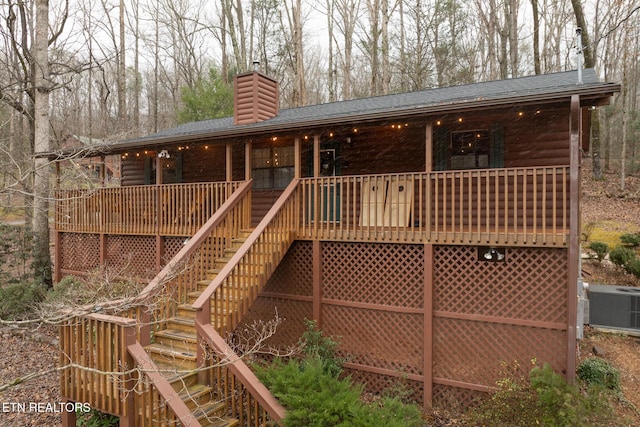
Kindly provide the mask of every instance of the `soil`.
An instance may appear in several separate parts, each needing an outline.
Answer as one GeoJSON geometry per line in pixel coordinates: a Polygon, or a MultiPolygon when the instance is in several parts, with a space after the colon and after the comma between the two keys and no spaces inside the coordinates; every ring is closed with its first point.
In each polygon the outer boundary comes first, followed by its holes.
{"type": "MultiPolygon", "coordinates": [[[[594,357],[594,346],[600,356],[612,363],[621,372],[621,385],[624,398],[619,404],[619,410],[629,421],[621,422],[621,425],[640,425],[640,338],[616,333],[595,330],[587,327],[585,331],[585,339],[579,343],[579,358],[594,357]]],[[[627,177],[624,192],[619,190],[619,176],[607,175],[604,181],[592,181],[589,166],[585,164],[583,187],[583,206],[582,223],[605,223],[614,231],[631,227],[640,230],[640,176],[627,177]]],[[[4,427],[40,426],[45,427],[61,425],[61,415],[45,405],[60,403],[59,376],[55,372],[39,376],[33,380],[16,385],[0,392],[0,425],[4,427]],[[24,404],[26,412],[15,411],[18,404],[24,404]]],[[[22,332],[0,326],[0,386],[35,372],[45,372],[58,364],[57,328],[44,328],[36,334],[22,332]]],[[[621,272],[607,263],[585,260],[583,266],[585,280],[592,283],[604,283],[614,285],[640,286],[640,279],[621,272]]],[[[439,418],[434,425],[460,425],[456,420],[439,418]]]]}

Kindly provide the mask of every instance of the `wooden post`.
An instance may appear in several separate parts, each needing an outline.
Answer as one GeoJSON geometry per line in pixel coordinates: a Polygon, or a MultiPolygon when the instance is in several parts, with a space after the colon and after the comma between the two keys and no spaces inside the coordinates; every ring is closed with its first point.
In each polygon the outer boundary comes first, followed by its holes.
{"type": "Polygon", "coordinates": [[[424,244],[424,300],[423,305],[424,309],[423,352],[423,371],[424,385],[423,383],[424,392],[423,403],[425,408],[431,408],[433,396],[433,286],[433,244],[424,244]]]}
{"type": "Polygon", "coordinates": [[[320,136],[318,135],[314,135],[313,156],[313,174],[314,178],[316,178],[320,176],[320,136]]]}
{"type": "MultiPolygon", "coordinates": [[[[62,427],[76,427],[77,423],[77,419],[76,412],[74,411],[69,411],[63,410],[61,416],[62,414],[62,427]]],[[[64,398],[63,397],[62,402],[67,403],[76,403],[71,401],[68,399],[64,398]]]]}
{"type": "Polygon", "coordinates": [[[318,240],[313,240],[313,258],[312,262],[313,276],[313,318],[320,329],[322,326],[322,318],[321,314],[322,302],[322,282],[321,273],[322,257],[321,242],[318,240]]]}
{"type": "Polygon", "coordinates": [[[101,266],[106,266],[108,261],[108,235],[102,232],[99,236],[99,261],[101,266]]]}
{"type": "Polygon", "coordinates": [[[575,376],[577,349],[576,329],[577,321],[577,309],[578,303],[577,290],[579,275],[580,237],[579,207],[580,187],[580,167],[579,163],[581,119],[580,108],[580,95],[573,95],[571,99],[570,124],[570,187],[569,194],[570,200],[569,221],[570,227],[568,253],[568,281],[567,298],[568,302],[567,323],[567,368],[566,377],[569,382],[573,382],[575,376]]]}
{"type": "Polygon", "coordinates": [[[253,142],[249,141],[245,143],[245,181],[249,181],[251,179],[252,173],[252,143],[253,142]]]}
{"type": "Polygon", "coordinates": [[[233,175],[232,148],[232,144],[228,143],[227,145],[226,143],[226,181],[229,182],[233,181],[233,175]]]}
{"type": "MultiPolygon", "coordinates": [[[[124,401],[124,415],[120,417],[119,427],[131,427],[135,425],[135,416],[136,412],[135,403],[135,388],[137,380],[132,373],[129,373],[124,383],[126,390],[124,401]]],[[[125,337],[126,347],[128,348],[136,343],[136,333],[135,326],[127,326],[125,329],[125,337]]],[[[129,369],[134,366],[134,359],[128,351],[126,353],[126,360],[122,361],[124,366],[129,369]]],[[[141,372],[139,375],[143,375],[141,372]]]]}
{"type": "Polygon", "coordinates": [[[301,178],[301,141],[299,137],[294,138],[294,178],[297,179],[301,178]]]}
{"type": "Polygon", "coordinates": [[[61,233],[55,229],[54,236],[54,269],[53,273],[54,277],[53,276],[54,283],[58,283],[62,279],[61,274],[61,233]]]}
{"type": "Polygon", "coordinates": [[[428,173],[433,171],[433,124],[430,122],[426,124],[425,131],[425,171],[428,173]]]}

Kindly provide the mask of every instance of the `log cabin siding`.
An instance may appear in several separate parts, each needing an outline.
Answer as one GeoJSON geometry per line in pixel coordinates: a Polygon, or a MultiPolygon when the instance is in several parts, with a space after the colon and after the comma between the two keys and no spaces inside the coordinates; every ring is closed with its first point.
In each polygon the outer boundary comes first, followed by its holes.
{"type": "Polygon", "coordinates": [[[121,168],[122,172],[121,185],[124,186],[145,185],[145,157],[127,157],[122,159],[121,168]]]}
{"type": "Polygon", "coordinates": [[[225,146],[213,145],[208,148],[200,146],[187,150],[183,150],[183,183],[206,182],[216,182],[225,180],[225,171],[226,167],[225,158],[225,146]]]}

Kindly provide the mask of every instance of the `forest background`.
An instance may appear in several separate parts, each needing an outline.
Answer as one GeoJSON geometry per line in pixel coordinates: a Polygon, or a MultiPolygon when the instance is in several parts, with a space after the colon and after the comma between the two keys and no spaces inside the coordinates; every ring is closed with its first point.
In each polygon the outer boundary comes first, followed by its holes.
{"type": "Polygon", "coordinates": [[[92,146],[148,134],[184,122],[231,115],[233,75],[252,69],[256,60],[261,71],[280,82],[281,108],[367,97],[407,91],[576,69],[582,60],[585,67],[594,67],[601,79],[622,84],[622,90],[609,105],[594,112],[590,155],[596,180],[613,171],[624,193],[625,177],[638,171],[640,51],[640,0],[215,0],[77,0],[0,0],[0,54],[0,219],[24,218],[35,234],[33,274],[44,282],[50,282],[48,216],[54,167],[44,154],[55,152],[72,139],[92,146]]]}

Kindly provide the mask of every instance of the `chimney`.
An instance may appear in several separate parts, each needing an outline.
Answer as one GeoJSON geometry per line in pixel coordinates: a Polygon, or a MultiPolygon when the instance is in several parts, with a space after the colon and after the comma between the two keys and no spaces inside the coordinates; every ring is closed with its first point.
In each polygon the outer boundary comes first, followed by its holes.
{"type": "Polygon", "coordinates": [[[269,119],[278,115],[279,107],[279,89],[278,82],[271,78],[257,71],[257,67],[254,62],[255,70],[235,76],[234,81],[234,124],[238,125],[254,123],[269,119]]]}

